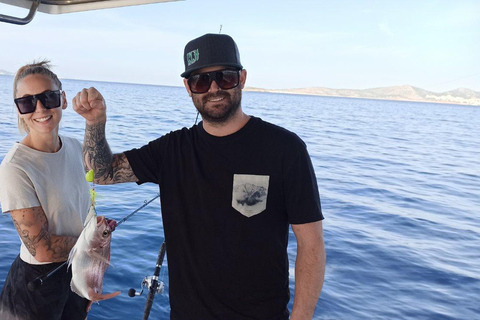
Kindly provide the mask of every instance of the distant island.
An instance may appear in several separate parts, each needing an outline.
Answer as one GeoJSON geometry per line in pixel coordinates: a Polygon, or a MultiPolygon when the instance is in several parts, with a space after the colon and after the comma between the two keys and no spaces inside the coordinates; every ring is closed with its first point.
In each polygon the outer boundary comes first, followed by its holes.
{"type": "MultiPolygon", "coordinates": [[[[424,102],[464,105],[480,106],[480,92],[465,88],[460,88],[440,93],[431,92],[420,88],[408,85],[395,86],[365,89],[336,89],[321,87],[314,87],[291,89],[267,89],[252,87],[245,87],[245,91],[307,95],[312,95],[334,97],[387,100],[424,102]]],[[[0,68],[0,75],[13,75],[13,74],[0,68]]]]}
{"type": "Polygon", "coordinates": [[[13,75],[13,74],[9,72],[2,69],[0,69],[0,75],[13,75]]]}
{"type": "Polygon", "coordinates": [[[293,94],[314,95],[322,96],[355,98],[405,101],[409,101],[465,105],[480,106],[480,93],[466,88],[462,88],[440,93],[436,93],[408,85],[394,86],[359,90],[357,89],[334,89],[322,87],[316,87],[293,89],[266,89],[250,87],[245,88],[246,91],[293,94]]]}

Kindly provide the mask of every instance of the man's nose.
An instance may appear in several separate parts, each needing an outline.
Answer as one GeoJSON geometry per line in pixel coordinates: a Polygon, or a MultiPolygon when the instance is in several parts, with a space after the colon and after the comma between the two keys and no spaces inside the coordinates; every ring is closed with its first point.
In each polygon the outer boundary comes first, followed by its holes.
{"type": "Polygon", "coordinates": [[[209,92],[216,92],[222,89],[218,86],[218,85],[215,80],[212,80],[212,82],[209,89],[209,92]]]}

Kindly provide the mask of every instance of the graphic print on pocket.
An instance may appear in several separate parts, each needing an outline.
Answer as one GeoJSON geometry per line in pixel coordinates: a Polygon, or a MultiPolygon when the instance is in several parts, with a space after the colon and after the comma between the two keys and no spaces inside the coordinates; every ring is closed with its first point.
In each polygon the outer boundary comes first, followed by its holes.
{"type": "Polygon", "coordinates": [[[234,174],[232,198],[232,207],[245,216],[250,217],[260,213],[266,209],[269,183],[269,176],[265,175],[256,175],[234,174]]]}

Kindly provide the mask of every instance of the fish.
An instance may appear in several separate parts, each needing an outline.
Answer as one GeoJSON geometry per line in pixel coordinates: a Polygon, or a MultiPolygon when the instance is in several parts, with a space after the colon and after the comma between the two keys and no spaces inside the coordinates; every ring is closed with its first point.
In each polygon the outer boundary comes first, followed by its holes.
{"type": "Polygon", "coordinates": [[[265,187],[256,185],[254,184],[246,183],[234,187],[236,194],[236,200],[238,204],[242,205],[252,206],[256,204],[265,200],[267,196],[267,190],[265,187]]]}
{"type": "MultiPolygon", "coordinates": [[[[70,252],[68,260],[68,267],[72,266],[72,279],[70,285],[73,292],[82,297],[94,302],[109,299],[119,295],[121,291],[106,294],[102,294],[103,280],[104,275],[110,263],[110,246],[112,234],[112,226],[104,216],[97,216],[94,205],[92,205],[86,218],[83,231],[78,238],[76,243],[70,252]]],[[[88,307],[89,310],[91,304],[88,307]]]]}

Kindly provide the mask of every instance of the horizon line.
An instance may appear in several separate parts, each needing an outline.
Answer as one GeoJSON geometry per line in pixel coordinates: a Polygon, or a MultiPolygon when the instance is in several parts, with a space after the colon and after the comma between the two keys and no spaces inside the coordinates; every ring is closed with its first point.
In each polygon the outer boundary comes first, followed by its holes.
{"type": "MultiPolygon", "coordinates": [[[[470,88],[464,87],[458,87],[445,91],[438,92],[429,90],[419,87],[407,84],[401,85],[393,85],[381,87],[373,87],[361,89],[357,88],[336,88],[321,86],[314,86],[294,88],[284,88],[278,89],[257,87],[253,86],[246,86],[243,90],[250,91],[263,90],[273,93],[277,92],[280,93],[289,93],[280,91],[290,90],[311,89],[318,88],[334,90],[366,90],[384,88],[399,87],[406,86],[419,89],[430,92],[435,93],[444,93],[460,89],[465,89],[470,90],[476,93],[480,94],[480,90],[478,91],[470,88]]],[[[108,80],[79,79],[71,78],[64,78],[60,77],[59,79],[65,80],[82,81],[86,81],[108,83],[115,83],[135,85],[159,86],[168,87],[184,88],[184,86],[178,85],[173,85],[157,84],[137,82],[112,81],[108,80]]],[[[0,73],[0,76],[7,76],[14,77],[14,74],[10,73],[8,74],[4,74],[0,73]]],[[[304,94],[303,92],[298,94],[304,94]]]]}

